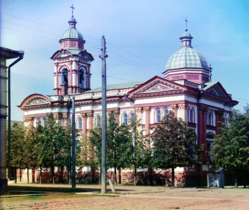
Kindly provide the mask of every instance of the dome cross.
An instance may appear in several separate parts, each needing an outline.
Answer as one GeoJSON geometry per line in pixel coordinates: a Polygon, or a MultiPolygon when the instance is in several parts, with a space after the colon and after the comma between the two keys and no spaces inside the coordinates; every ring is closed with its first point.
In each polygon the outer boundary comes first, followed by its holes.
{"type": "Polygon", "coordinates": [[[74,17],[73,14],[73,9],[75,9],[75,8],[72,3],[72,6],[69,8],[72,8],[72,17],[74,17]]]}
{"type": "Polygon", "coordinates": [[[186,23],[186,27],[185,31],[188,31],[187,26],[187,22],[188,22],[186,17],[185,21],[186,23]]]}

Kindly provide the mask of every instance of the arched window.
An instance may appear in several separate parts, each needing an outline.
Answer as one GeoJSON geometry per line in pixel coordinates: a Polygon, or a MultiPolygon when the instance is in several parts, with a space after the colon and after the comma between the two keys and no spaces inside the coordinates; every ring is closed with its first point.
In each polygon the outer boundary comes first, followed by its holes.
{"type": "Polygon", "coordinates": [[[82,118],[80,116],[78,119],[78,129],[82,129],[82,118]]]}
{"type": "Polygon", "coordinates": [[[84,88],[86,88],[85,73],[86,72],[82,69],[80,69],[79,74],[79,87],[84,88]]]}
{"type": "Polygon", "coordinates": [[[61,84],[64,85],[68,85],[68,71],[65,67],[61,72],[61,84]]]}
{"type": "Polygon", "coordinates": [[[210,113],[206,112],[206,125],[209,125],[209,114],[210,113]]]}
{"type": "Polygon", "coordinates": [[[209,113],[209,125],[213,125],[213,117],[212,113],[209,113]]]}
{"type": "Polygon", "coordinates": [[[127,113],[124,113],[123,116],[123,122],[126,126],[128,123],[128,117],[127,113]]]}
{"type": "Polygon", "coordinates": [[[43,118],[43,125],[44,127],[46,123],[46,119],[44,118],[43,118]]]}
{"type": "Polygon", "coordinates": [[[156,121],[157,123],[161,122],[161,113],[160,109],[157,109],[156,112],[156,121]]]}
{"type": "Polygon", "coordinates": [[[190,110],[190,122],[194,123],[194,110],[190,110]]]}
{"type": "Polygon", "coordinates": [[[37,122],[37,127],[38,125],[41,126],[41,119],[38,119],[37,122]]]}
{"type": "Polygon", "coordinates": [[[61,118],[61,126],[64,126],[65,124],[64,118],[61,118]]]}
{"type": "Polygon", "coordinates": [[[96,126],[99,127],[100,127],[100,121],[101,119],[99,115],[96,117],[96,126]]]}
{"type": "Polygon", "coordinates": [[[165,109],[164,110],[164,116],[166,116],[169,112],[167,108],[165,109]]]}
{"type": "Polygon", "coordinates": [[[130,112],[130,117],[131,121],[134,121],[134,116],[136,115],[132,112],[131,114],[130,112]]]}
{"type": "Polygon", "coordinates": [[[187,112],[187,121],[190,122],[191,122],[190,119],[191,118],[190,115],[190,109],[188,107],[187,112]]]}

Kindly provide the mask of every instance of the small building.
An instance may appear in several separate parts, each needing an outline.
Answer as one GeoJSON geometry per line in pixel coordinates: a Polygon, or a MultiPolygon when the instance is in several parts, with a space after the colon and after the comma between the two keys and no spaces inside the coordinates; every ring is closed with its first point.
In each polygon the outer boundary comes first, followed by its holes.
{"type": "MultiPolygon", "coordinates": [[[[128,124],[130,119],[135,113],[141,121],[141,129],[145,129],[145,134],[150,134],[150,127],[156,126],[169,111],[173,111],[176,117],[181,118],[187,122],[189,127],[195,131],[196,135],[199,129],[199,144],[205,144],[205,151],[210,150],[213,141],[212,134],[219,134],[220,122],[230,113],[232,109],[238,102],[232,99],[231,94],[228,94],[220,82],[216,81],[212,81],[212,69],[203,55],[193,48],[192,42],[193,38],[186,28],[180,39],[180,49],[173,53],[166,63],[165,70],[162,69],[162,77],[156,76],[145,81],[140,80],[136,81],[117,84],[107,85],[107,112],[113,112],[119,124],[128,124]]],[[[47,113],[53,113],[58,123],[63,126],[68,124],[67,104],[68,96],[75,96],[76,112],[76,128],[81,130],[82,133],[86,133],[95,126],[99,126],[102,110],[101,104],[102,96],[101,87],[93,89],[91,89],[91,64],[94,60],[93,56],[84,47],[85,41],[82,35],[76,28],[76,19],[72,16],[68,21],[69,27],[64,33],[59,42],[61,46],[59,50],[54,53],[51,58],[54,62],[54,95],[33,94],[25,98],[18,107],[24,111],[24,121],[26,126],[36,126],[44,123],[44,118],[47,113]]],[[[190,167],[176,168],[176,182],[182,182],[186,185],[193,183],[194,185],[198,173],[196,164],[190,167]]],[[[163,171],[150,168],[139,170],[144,174],[161,174],[160,177],[166,177],[170,170],[163,171]]],[[[121,169],[119,172],[119,177],[130,177],[133,171],[121,169]]],[[[205,164],[199,168],[199,172],[204,177],[208,166],[205,164]]],[[[207,159],[207,154],[203,153],[200,158],[203,160],[207,159]]],[[[84,172],[91,173],[90,168],[84,172]]],[[[125,179],[120,178],[119,182],[125,181],[125,179]]],[[[153,145],[149,144],[146,146],[150,147],[153,145]]]]}

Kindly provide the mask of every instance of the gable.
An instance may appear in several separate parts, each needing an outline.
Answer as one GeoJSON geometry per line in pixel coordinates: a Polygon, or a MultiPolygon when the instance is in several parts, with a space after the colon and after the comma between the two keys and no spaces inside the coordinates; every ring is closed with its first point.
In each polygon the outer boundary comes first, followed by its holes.
{"type": "Polygon", "coordinates": [[[45,104],[49,104],[49,102],[43,98],[39,97],[34,97],[30,99],[23,105],[25,106],[40,105],[45,104]]]}
{"type": "Polygon", "coordinates": [[[33,94],[29,96],[24,99],[22,103],[18,106],[19,108],[24,110],[26,109],[35,108],[39,108],[51,106],[51,101],[48,96],[43,95],[39,94],[33,94]]]}
{"type": "Polygon", "coordinates": [[[161,95],[165,92],[166,93],[175,94],[182,93],[183,90],[188,89],[185,87],[180,85],[173,82],[157,76],[154,77],[136,88],[135,88],[128,93],[129,95],[129,97],[133,97],[136,95],[144,94],[140,96],[147,96],[148,94],[161,95]],[[158,93],[159,94],[154,94],[154,93],[158,93]]]}
{"type": "Polygon", "coordinates": [[[219,82],[217,82],[212,84],[213,83],[208,84],[210,83],[204,84],[208,86],[207,87],[205,91],[203,92],[207,95],[212,96],[223,99],[227,100],[231,100],[230,96],[227,94],[225,90],[219,82]]]}

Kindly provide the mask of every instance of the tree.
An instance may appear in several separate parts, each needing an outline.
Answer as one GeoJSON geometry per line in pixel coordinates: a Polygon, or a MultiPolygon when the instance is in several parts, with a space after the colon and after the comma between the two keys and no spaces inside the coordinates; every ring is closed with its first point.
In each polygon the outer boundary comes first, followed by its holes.
{"type": "MultiPolygon", "coordinates": [[[[87,166],[91,166],[93,169],[97,169],[100,165],[99,158],[96,158],[96,151],[95,147],[91,144],[91,141],[89,135],[85,134],[83,134],[81,135],[80,144],[80,150],[82,150],[78,154],[76,159],[81,167],[87,166]]],[[[92,179],[92,183],[94,183],[94,175],[93,173],[92,179]]]]}
{"type": "MultiPolygon", "coordinates": [[[[11,129],[11,136],[10,143],[11,141],[10,148],[11,153],[10,160],[10,166],[14,168],[15,168],[15,182],[17,181],[16,178],[16,168],[21,168],[23,159],[22,149],[23,145],[24,135],[24,129],[23,125],[20,125],[16,123],[14,123],[11,129]]],[[[8,163],[8,149],[6,153],[7,161],[8,163]]],[[[8,141],[5,143],[7,143],[6,147],[8,148],[8,141]]],[[[9,171],[8,173],[10,173],[9,171]]]]}
{"type": "Polygon", "coordinates": [[[140,120],[138,120],[136,116],[133,117],[135,118],[130,120],[129,129],[130,133],[129,138],[129,146],[126,152],[123,156],[125,162],[127,167],[133,167],[134,169],[134,187],[136,184],[136,182],[137,168],[141,167],[142,168],[147,167],[150,162],[151,156],[151,150],[148,148],[146,148],[146,142],[147,140],[145,135],[143,135],[144,131],[144,130],[139,131],[139,127],[141,126],[140,120]]]}
{"type": "Polygon", "coordinates": [[[69,165],[71,161],[71,139],[69,135],[68,136],[68,132],[63,126],[59,126],[55,119],[54,120],[53,114],[48,114],[47,113],[44,127],[42,129],[42,139],[40,147],[40,153],[39,160],[41,164],[41,168],[43,166],[47,167],[51,167],[52,174],[53,180],[53,184],[55,183],[54,176],[54,167],[56,166],[60,166],[60,167],[69,165]]]}
{"type": "MultiPolygon", "coordinates": [[[[117,183],[116,172],[118,167],[124,167],[128,164],[124,161],[127,160],[123,157],[126,152],[130,146],[129,143],[130,134],[129,131],[129,127],[124,125],[119,126],[117,122],[116,121],[115,116],[112,112],[108,119],[107,133],[107,137],[106,142],[107,146],[106,163],[107,168],[114,168],[114,179],[115,184],[117,183]]],[[[90,139],[91,143],[96,149],[96,157],[98,160],[100,164],[101,162],[101,151],[102,129],[100,128],[95,128],[90,131],[90,139]]]]}
{"type": "MultiPolygon", "coordinates": [[[[239,177],[241,172],[247,173],[246,172],[249,168],[249,117],[247,112],[241,114],[239,111],[233,110],[231,115],[227,119],[227,124],[223,122],[221,129],[221,135],[216,135],[213,144],[212,148],[214,152],[214,162],[216,167],[220,167],[231,170],[235,172],[235,187],[238,187],[239,177]]],[[[246,187],[245,179],[244,181],[244,187],[246,187]]]]}
{"type": "Polygon", "coordinates": [[[196,144],[196,139],[194,133],[181,118],[179,119],[174,117],[174,113],[171,111],[162,119],[161,123],[154,128],[151,128],[153,131],[151,138],[153,142],[153,148],[152,165],[157,168],[165,169],[170,168],[172,169],[172,184],[174,187],[174,168],[179,167],[183,167],[188,166],[196,162],[200,152],[203,148],[203,145],[199,150],[196,144]]]}

